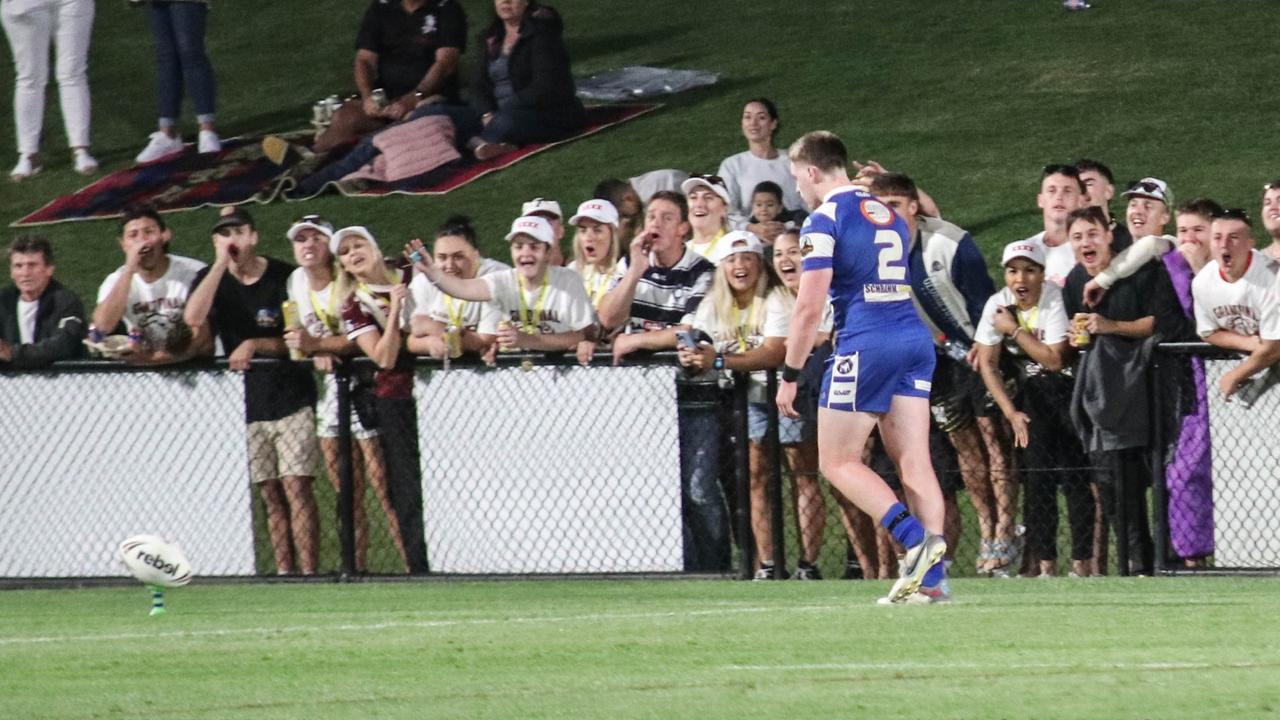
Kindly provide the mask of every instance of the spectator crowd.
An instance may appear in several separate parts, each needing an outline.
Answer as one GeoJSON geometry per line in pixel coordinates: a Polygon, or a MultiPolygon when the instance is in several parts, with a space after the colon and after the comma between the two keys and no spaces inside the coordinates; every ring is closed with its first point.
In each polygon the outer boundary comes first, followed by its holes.
{"type": "MultiPolygon", "coordinates": [[[[686,570],[719,572],[729,568],[735,488],[727,481],[731,373],[747,379],[751,529],[758,578],[789,572],[773,566],[767,372],[781,365],[806,247],[805,215],[786,152],[775,147],[781,117],[773,101],[759,97],[744,103],[740,127],[748,149],[724,159],[714,175],[661,169],[629,180],[602,178],[589,198],[533,198],[509,209],[508,258],[484,258],[470,218],[450,217],[426,241],[379,238],[374,228],[305,214],[280,232],[292,243],[292,260],[259,254],[259,227],[244,209],[224,211],[211,221],[212,265],[169,253],[170,230],[155,208],[131,206],[118,223],[122,264],[103,279],[92,312],[55,279],[52,244],[40,235],[20,235],[8,248],[12,285],[0,290],[0,368],[29,369],[83,356],[86,343],[139,365],[163,365],[219,354],[244,375],[251,478],[263,499],[277,570],[283,574],[316,572],[319,515],[311,485],[321,465],[337,478],[339,421],[333,370],[344,357],[367,356],[376,368],[353,384],[351,421],[357,501],[357,569],[365,568],[369,526],[358,497],[373,487],[407,573],[427,572],[413,377],[415,355],[449,362],[468,355],[493,363],[499,353],[564,353],[589,366],[657,350],[676,352],[686,570]],[[252,363],[258,357],[310,362],[252,363]]],[[[977,244],[912,178],[872,162],[856,165],[856,180],[905,219],[912,239],[906,259],[916,310],[937,341],[931,400],[938,452],[953,459],[957,481],[946,486],[949,533],[959,533],[958,491],[968,492],[981,540],[974,570],[986,576],[1104,573],[1109,529],[1121,507],[1129,519],[1125,542],[1133,571],[1151,573],[1155,553],[1144,500],[1153,476],[1148,399],[1155,343],[1198,339],[1247,357],[1210,388],[1202,361],[1192,357],[1171,370],[1181,391],[1166,467],[1172,552],[1192,566],[1214,553],[1207,397],[1232,398],[1280,359],[1280,180],[1263,186],[1260,221],[1271,244],[1259,250],[1252,213],[1199,196],[1177,203],[1167,182],[1150,176],[1118,189],[1107,165],[1084,159],[1045,166],[1034,194],[1044,230],[1004,245],[998,289],[977,244]],[[1065,499],[1070,539],[1069,565],[1058,559],[1059,491],[1065,499]]],[[[424,118],[448,118],[455,151],[484,160],[523,144],[564,137],[583,124],[555,10],[528,0],[496,0],[470,105],[461,103],[456,63],[466,41],[466,18],[452,0],[404,0],[372,3],[359,33],[354,78],[360,95],[339,108],[309,154],[351,148],[359,167],[382,152],[376,135],[424,118]]],[[[815,580],[827,514],[817,470],[816,398],[834,326],[828,312],[802,380],[802,418],[781,418],[777,434],[792,481],[801,545],[794,576],[815,580]]],[[[178,77],[194,87],[202,147],[214,148],[212,81],[201,46],[197,57],[180,54],[161,82],[160,127],[147,150],[173,139],[178,77]]],[[[835,492],[847,538],[850,575],[891,577],[896,553],[889,537],[835,492]]],[[[150,8],[160,59],[160,33],[203,35],[204,2],[150,8]]],[[[38,139],[20,122],[18,180],[39,170],[38,139]]],[[[82,129],[67,116],[78,169],[89,172],[86,96],[82,129]]],[[[35,107],[18,63],[23,107],[35,107]]],[[[63,108],[79,101],[64,89],[63,108]]],[[[883,454],[873,438],[865,454],[883,454]]]]}

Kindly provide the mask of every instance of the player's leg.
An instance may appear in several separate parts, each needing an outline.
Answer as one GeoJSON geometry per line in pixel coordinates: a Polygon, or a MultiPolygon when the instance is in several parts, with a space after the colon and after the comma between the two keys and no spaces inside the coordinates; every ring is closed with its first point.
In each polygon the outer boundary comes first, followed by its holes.
{"type": "Polygon", "coordinates": [[[898,394],[892,397],[889,409],[879,420],[880,433],[887,452],[897,467],[909,505],[927,533],[918,544],[902,543],[908,550],[902,561],[901,577],[887,597],[891,603],[904,600],[922,586],[936,590],[940,589],[945,578],[942,560],[947,548],[943,536],[945,521],[945,502],[934,471],[929,450],[929,403],[927,397],[898,394]]]}

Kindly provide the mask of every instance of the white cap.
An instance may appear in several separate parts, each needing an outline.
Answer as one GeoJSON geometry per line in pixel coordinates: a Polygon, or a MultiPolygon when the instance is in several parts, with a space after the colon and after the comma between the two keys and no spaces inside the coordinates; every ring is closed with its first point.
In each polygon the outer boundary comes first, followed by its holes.
{"type": "Polygon", "coordinates": [[[320,216],[314,215],[307,215],[294,222],[286,232],[286,236],[291,242],[296,238],[297,233],[305,229],[311,229],[321,233],[328,239],[332,240],[334,233],[334,229],[331,224],[320,216]]]}
{"type": "Polygon", "coordinates": [[[603,224],[611,225],[616,229],[619,224],[619,215],[615,206],[609,200],[591,199],[580,204],[575,215],[570,218],[569,224],[575,226],[584,218],[594,220],[603,224]]]}
{"type": "Polygon", "coordinates": [[[548,245],[554,245],[554,232],[548,220],[544,217],[533,215],[524,215],[513,221],[510,232],[504,238],[509,242],[519,235],[525,235],[548,245]]]}
{"type": "Polygon", "coordinates": [[[763,258],[764,252],[764,243],[757,235],[745,230],[738,230],[725,234],[716,244],[717,250],[713,262],[718,266],[726,259],[733,254],[750,252],[759,255],[763,258]]]}
{"type": "Polygon", "coordinates": [[[1013,258],[1025,258],[1043,267],[1046,265],[1044,249],[1041,243],[1030,240],[1020,240],[1009,244],[1004,248],[1001,265],[1007,265],[1013,258]]]}
{"type": "Polygon", "coordinates": [[[1169,207],[1171,203],[1170,191],[1165,181],[1151,177],[1144,177],[1121,194],[1123,198],[1144,197],[1159,200],[1169,207]]]}
{"type": "Polygon", "coordinates": [[[682,193],[688,196],[694,189],[701,188],[709,189],[722,199],[727,205],[731,202],[728,190],[723,180],[719,176],[711,175],[703,175],[699,176],[693,176],[682,182],[680,188],[682,193]]]}
{"type": "Polygon", "coordinates": [[[362,226],[349,226],[340,229],[333,233],[329,243],[329,247],[332,254],[336,256],[341,243],[345,238],[353,236],[363,237],[372,245],[376,248],[377,244],[376,240],[372,233],[366,228],[362,226]]]}
{"type": "Polygon", "coordinates": [[[553,216],[557,219],[563,219],[563,215],[558,201],[541,198],[536,198],[532,200],[524,203],[522,207],[522,216],[534,215],[540,213],[545,213],[553,216]]]}

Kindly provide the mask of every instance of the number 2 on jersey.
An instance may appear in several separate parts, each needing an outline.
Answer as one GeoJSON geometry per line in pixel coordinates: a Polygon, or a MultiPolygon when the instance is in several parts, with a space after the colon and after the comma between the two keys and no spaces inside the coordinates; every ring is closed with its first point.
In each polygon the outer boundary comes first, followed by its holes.
{"type": "Polygon", "coordinates": [[[881,281],[898,281],[905,280],[907,270],[903,262],[904,250],[902,237],[895,229],[878,229],[875,234],[874,243],[881,248],[878,255],[878,276],[881,281]]]}

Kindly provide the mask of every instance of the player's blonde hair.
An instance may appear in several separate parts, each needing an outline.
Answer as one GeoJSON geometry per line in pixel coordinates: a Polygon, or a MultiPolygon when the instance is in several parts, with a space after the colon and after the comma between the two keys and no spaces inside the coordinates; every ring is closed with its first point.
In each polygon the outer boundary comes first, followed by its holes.
{"type": "Polygon", "coordinates": [[[811,165],[824,174],[847,169],[849,164],[847,149],[839,137],[828,131],[812,131],[802,136],[792,143],[788,151],[788,157],[794,163],[801,165],[811,165]]]}

